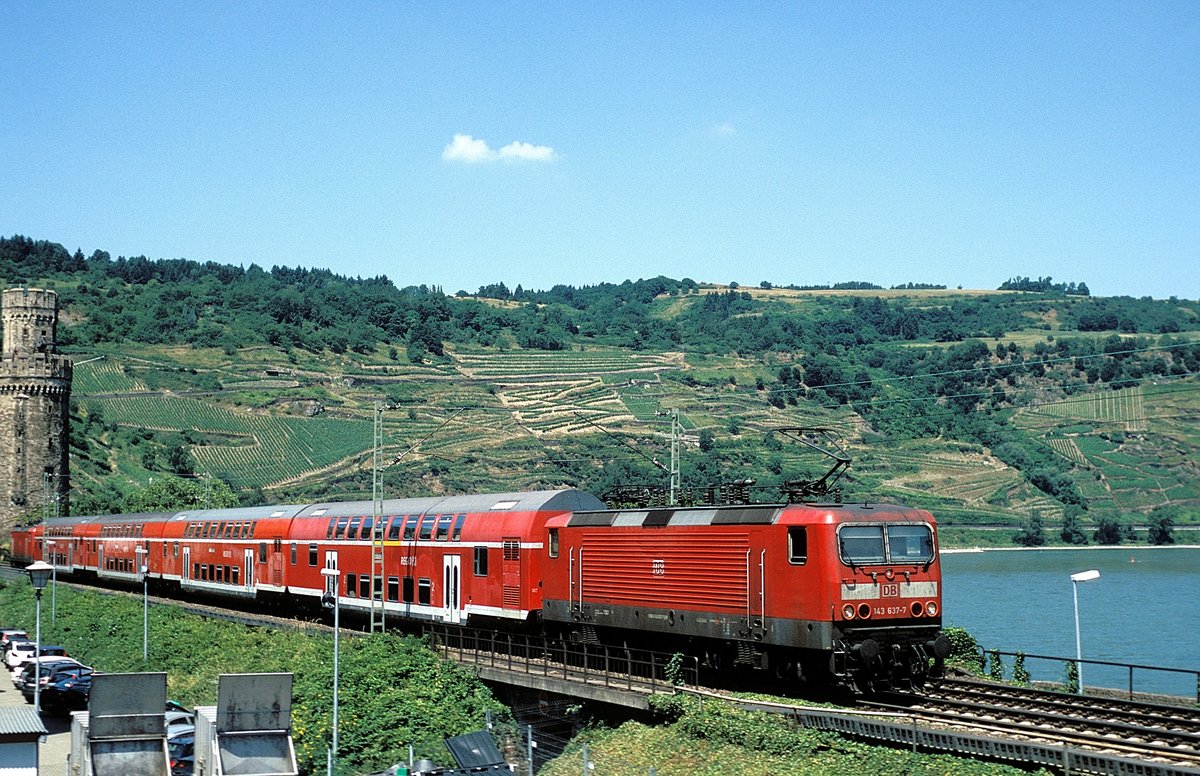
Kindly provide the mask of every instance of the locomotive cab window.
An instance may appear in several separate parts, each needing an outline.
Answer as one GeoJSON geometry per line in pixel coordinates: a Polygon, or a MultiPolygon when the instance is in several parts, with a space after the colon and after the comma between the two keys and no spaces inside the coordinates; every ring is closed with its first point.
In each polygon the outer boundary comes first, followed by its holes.
{"type": "Polygon", "coordinates": [[[807,560],[807,537],[806,528],[802,526],[788,527],[788,556],[790,564],[799,565],[804,565],[807,560]]]}
{"type": "Polygon", "coordinates": [[[925,564],[933,559],[933,544],[932,531],[928,525],[889,525],[887,532],[891,562],[897,564],[925,564]]]}
{"type": "Polygon", "coordinates": [[[878,565],[886,562],[883,531],[883,527],[878,525],[842,525],[838,531],[839,553],[843,562],[850,566],[878,565]]]}

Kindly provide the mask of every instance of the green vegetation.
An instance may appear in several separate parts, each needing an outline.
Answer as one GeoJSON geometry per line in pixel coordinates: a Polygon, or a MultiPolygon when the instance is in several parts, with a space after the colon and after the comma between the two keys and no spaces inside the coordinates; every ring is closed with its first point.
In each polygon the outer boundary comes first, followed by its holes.
{"type": "Polygon", "coordinates": [[[919,776],[1014,776],[1029,772],[1018,768],[943,755],[920,754],[854,742],[830,733],[788,727],[784,719],[776,715],[738,710],[722,703],[679,695],[655,697],[656,710],[671,722],[655,728],[631,721],[615,729],[593,729],[586,731],[559,757],[538,772],[544,776],[565,776],[582,772],[582,743],[588,743],[590,761],[595,764],[595,772],[620,776],[644,776],[652,766],[660,776],[679,776],[698,773],[747,773],[786,776],[855,776],[862,774],[904,773],[919,776]]]}
{"type": "Polygon", "coordinates": [[[386,278],[345,278],[323,271],[90,255],[18,236],[0,239],[0,268],[10,280],[55,288],[64,311],[59,346],[77,356],[72,445],[72,511],[122,510],[128,491],[162,475],[206,475],[225,483],[241,502],[369,497],[373,403],[384,401],[385,490],[389,496],[574,485],[600,494],[615,485],[665,485],[671,411],[681,416],[683,485],[692,489],[752,477],[756,499],[775,499],[784,481],[819,476],[823,464],[807,451],[763,434],[777,426],[822,426],[838,432],[855,463],[842,483],[844,498],[907,502],[936,512],[949,545],[979,528],[977,544],[1095,541],[1095,536],[1166,543],[1173,529],[1200,523],[1200,480],[1193,475],[1200,439],[1193,417],[1200,408],[1200,305],[1193,301],[1092,297],[1085,283],[1015,277],[994,292],[963,292],[912,282],[887,291],[867,282],[732,289],[667,277],[537,291],[494,284],[450,297],[430,287],[397,288],[386,278]]]}
{"type": "MultiPolygon", "coordinates": [[[[149,662],[142,664],[142,606],[138,599],[78,591],[61,584],[57,592],[57,622],[51,625],[43,607],[43,640],[64,645],[72,655],[104,672],[167,671],[168,696],[186,705],[215,705],[217,677],[222,673],[293,672],[293,733],[301,772],[323,772],[329,740],[332,702],[332,636],[297,625],[293,630],[254,628],[187,614],[173,606],[154,605],[150,611],[149,662]]],[[[509,713],[469,671],[444,661],[412,637],[383,636],[341,639],[339,741],[341,774],[375,771],[408,759],[407,746],[413,745],[418,756],[444,762],[451,759],[441,739],[480,729],[488,709],[500,720],[509,713]]],[[[5,625],[34,628],[34,597],[26,581],[0,586],[0,611],[4,611],[5,625]]]]}

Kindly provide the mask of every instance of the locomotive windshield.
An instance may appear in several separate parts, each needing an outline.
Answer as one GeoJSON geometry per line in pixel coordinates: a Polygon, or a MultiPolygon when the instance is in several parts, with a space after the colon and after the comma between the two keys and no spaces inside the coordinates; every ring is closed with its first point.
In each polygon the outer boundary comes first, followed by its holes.
{"type": "Polygon", "coordinates": [[[851,566],[894,564],[922,564],[931,561],[933,557],[932,530],[925,524],[887,525],[885,542],[885,525],[843,525],[838,532],[840,554],[844,563],[851,566]]]}

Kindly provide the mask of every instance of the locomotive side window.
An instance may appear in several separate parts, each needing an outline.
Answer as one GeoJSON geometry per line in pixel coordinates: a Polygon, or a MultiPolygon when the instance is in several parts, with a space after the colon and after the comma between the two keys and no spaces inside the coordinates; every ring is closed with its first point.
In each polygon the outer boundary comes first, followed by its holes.
{"type": "Polygon", "coordinates": [[[455,519],[453,531],[451,537],[451,541],[460,541],[462,529],[465,522],[466,516],[465,514],[459,514],[455,519]]]}
{"type": "Polygon", "coordinates": [[[929,562],[933,557],[933,548],[932,531],[927,525],[890,525],[888,529],[888,544],[892,563],[906,563],[919,564],[929,562]]]}
{"type": "Polygon", "coordinates": [[[474,576],[488,576],[488,548],[484,546],[474,546],[474,576]]]}
{"type": "Polygon", "coordinates": [[[804,565],[807,560],[807,537],[806,528],[802,526],[788,528],[788,555],[790,563],[796,565],[804,565]]]}
{"type": "Polygon", "coordinates": [[[877,564],[885,563],[885,556],[883,530],[882,526],[871,526],[843,525],[838,532],[840,554],[844,563],[854,566],[877,564]]]}
{"type": "Polygon", "coordinates": [[[425,605],[429,605],[431,601],[431,597],[432,583],[430,578],[420,578],[418,581],[418,604],[425,605]]]}
{"type": "Polygon", "coordinates": [[[557,528],[549,529],[549,557],[556,558],[559,556],[559,531],[557,528]]]}

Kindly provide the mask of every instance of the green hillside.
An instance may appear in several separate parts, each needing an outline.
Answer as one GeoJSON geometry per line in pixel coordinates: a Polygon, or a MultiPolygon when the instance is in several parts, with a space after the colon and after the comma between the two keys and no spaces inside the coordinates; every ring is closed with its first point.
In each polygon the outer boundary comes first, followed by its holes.
{"type": "Polygon", "coordinates": [[[396,288],[385,278],[349,279],[319,271],[251,268],[69,253],[52,243],[0,238],[0,267],[10,279],[60,291],[60,349],[75,355],[72,503],[77,511],[120,510],[125,493],[165,474],[220,478],[245,502],[370,497],[374,411],[382,402],[384,485],[387,496],[572,485],[603,493],[618,485],[667,485],[671,412],[681,418],[683,484],[690,489],[752,477],[755,498],[778,499],[783,481],[820,476],[824,463],[806,449],[767,432],[780,426],[820,426],[836,432],[855,461],[841,484],[844,498],[901,501],[929,507],[945,525],[1022,527],[1036,514],[1053,532],[1062,519],[1090,527],[1107,518],[1129,526],[1168,518],[1175,524],[1198,521],[1200,306],[1190,301],[1089,297],[1086,286],[1017,278],[990,292],[923,288],[731,288],[666,278],[512,294],[501,284],[453,296],[425,287],[396,288]]]}

